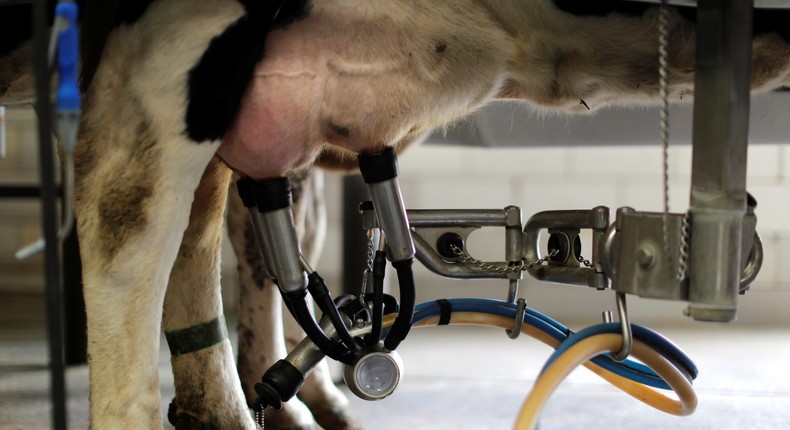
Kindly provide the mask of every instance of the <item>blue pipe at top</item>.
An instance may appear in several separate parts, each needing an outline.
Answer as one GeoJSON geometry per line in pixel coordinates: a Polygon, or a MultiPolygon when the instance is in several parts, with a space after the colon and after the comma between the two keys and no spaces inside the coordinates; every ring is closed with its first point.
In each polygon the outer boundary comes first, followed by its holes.
{"type": "Polygon", "coordinates": [[[81,97],[78,82],[78,75],[80,51],[78,28],[77,24],[79,13],[77,3],[67,2],[60,2],[55,9],[56,20],[60,20],[63,24],[57,37],[57,51],[56,60],[59,77],[55,107],[56,111],[79,111],[81,107],[81,97]]]}

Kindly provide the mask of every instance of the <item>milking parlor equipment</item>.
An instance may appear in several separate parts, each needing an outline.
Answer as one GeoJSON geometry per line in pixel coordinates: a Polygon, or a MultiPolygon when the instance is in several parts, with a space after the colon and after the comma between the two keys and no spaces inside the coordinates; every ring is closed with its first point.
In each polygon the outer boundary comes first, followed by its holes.
{"type": "MultiPolygon", "coordinates": [[[[78,82],[80,55],[78,23],[79,12],[76,2],[67,0],[58,1],[52,17],[51,2],[30,0],[33,28],[33,64],[35,72],[35,108],[38,119],[38,139],[41,181],[39,187],[19,187],[10,194],[15,197],[41,197],[43,238],[17,252],[16,257],[21,260],[43,252],[50,373],[50,396],[52,404],[52,429],[67,429],[66,388],[65,373],[66,357],[79,361],[84,353],[84,345],[80,345],[79,336],[73,336],[73,331],[84,331],[84,327],[64,334],[64,313],[63,273],[60,259],[75,260],[73,253],[61,255],[61,244],[68,238],[73,241],[73,193],[74,171],[73,157],[81,111],[81,96],[78,82]],[[54,132],[60,144],[62,182],[59,187],[56,179],[55,156],[52,138],[54,132]],[[56,88],[53,102],[50,94],[55,70],[57,74],[56,88]],[[59,217],[57,208],[59,193],[62,203],[59,217]],[[69,351],[65,350],[67,336],[72,345],[69,351]]],[[[71,261],[66,275],[75,284],[75,261],[71,261]]],[[[0,159],[5,156],[5,144],[0,123],[0,159]]],[[[72,323],[80,318],[72,315],[65,322],[72,323]]],[[[9,5],[26,3],[26,1],[4,2],[9,5]]]]}
{"type": "MultiPolygon", "coordinates": [[[[369,255],[359,294],[332,298],[322,278],[310,267],[300,253],[291,212],[290,188],[286,178],[257,183],[242,178],[237,187],[249,211],[270,274],[277,282],[288,307],[308,336],[263,375],[255,389],[259,396],[255,409],[260,413],[267,406],[277,407],[295,395],[309,372],[325,355],[345,364],[344,376],[351,391],[365,400],[383,399],[394,391],[404,371],[396,350],[412,327],[454,324],[480,324],[505,328],[511,339],[524,332],[556,348],[538,377],[516,421],[516,428],[534,428],[539,411],[549,394],[574,367],[583,363],[629,394],[665,412],[684,416],[693,412],[697,401],[691,385],[698,372],[694,364],[682,351],[655,331],[629,323],[626,295],[688,302],[687,315],[698,321],[730,322],[736,317],[738,295],[745,293],[760,270],[764,252],[756,230],[755,201],[746,191],[746,157],[748,124],[752,2],[698,0],[697,46],[690,209],[685,213],[657,212],[642,212],[629,207],[547,211],[533,214],[524,225],[519,207],[487,210],[406,210],[401,196],[395,152],[390,149],[358,157],[360,170],[373,200],[360,205],[360,211],[369,240],[369,255]],[[517,290],[525,272],[539,281],[576,285],[614,293],[619,321],[596,324],[577,333],[526,305],[517,290]],[[443,299],[415,305],[415,286],[411,268],[414,258],[437,275],[457,279],[500,279],[507,284],[507,299],[443,299]],[[497,262],[483,262],[470,255],[465,245],[471,233],[482,228],[504,229],[504,260],[497,262]],[[400,301],[384,293],[383,280],[387,259],[397,271],[400,301]],[[317,321],[310,313],[304,300],[309,291],[324,315],[317,321]],[[677,401],[646,387],[676,391],[677,401]]],[[[666,26],[662,23],[660,39],[662,109],[661,126],[666,158],[666,26]]]]}

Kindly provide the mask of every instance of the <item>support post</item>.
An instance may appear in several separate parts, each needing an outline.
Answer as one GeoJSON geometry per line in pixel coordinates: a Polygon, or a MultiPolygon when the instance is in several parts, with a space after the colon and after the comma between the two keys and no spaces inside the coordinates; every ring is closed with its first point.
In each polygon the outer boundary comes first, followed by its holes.
{"type": "Polygon", "coordinates": [[[60,253],[60,245],[57,234],[59,223],[56,210],[57,188],[55,182],[54,150],[51,137],[50,90],[48,55],[48,41],[47,10],[48,2],[44,0],[36,0],[33,5],[33,27],[34,51],[33,56],[36,84],[36,108],[38,115],[38,131],[40,158],[42,213],[42,229],[46,245],[44,253],[47,320],[47,330],[49,343],[51,385],[50,389],[52,405],[52,428],[58,430],[67,429],[63,316],[63,298],[60,253]]]}
{"type": "Polygon", "coordinates": [[[728,322],[735,319],[741,270],[741,224],[746,208],[746,164],[749,116],[749,99],[751,64],[753,0],[699,0],[697,10],[697,27],[692,178],[690,201],[691,221],[691,233],[689,271],[689,315],[696,320],[728,322]]]}

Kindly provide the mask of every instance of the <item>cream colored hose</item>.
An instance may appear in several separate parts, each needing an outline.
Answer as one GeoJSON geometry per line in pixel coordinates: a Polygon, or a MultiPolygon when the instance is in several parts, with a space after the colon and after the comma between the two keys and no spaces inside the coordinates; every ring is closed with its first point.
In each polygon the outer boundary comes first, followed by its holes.
{"type": "MultiPolygon", "coordinates": [[[[691,384],[681,372],[656,351],[640,341],[634,339],[634,346],[631,355],[651,368],[668,383],[677,394],[680,400],[675,400],[647,387],[606,370],[588,360],[603,353],[620,351],[622,344],[622,338],[620,334],[597,334],[573,346],[555,360],[539,377],[523,405],[516,422],[515,429],[533,429],[537,421],[540,411],[553,391],[572,370],[582,364],[598,375],[635,398],[657,409],[667,413],[684,416],[693,413],[697,404],[697,398],[691,384]]],[[[480,325],[498,327],[506,329],[512,328],[513,319],[502,316],[473,312],[453,312],[450,321],[450,325],[480,325]]],[[[522,328],[522,332],[554,348],[558,346],[560,342],[542,331],[526,324],[522,328]]],[[[435,316],[414,324],[414,328],[437,325],[440,317],[435,316]]]]}

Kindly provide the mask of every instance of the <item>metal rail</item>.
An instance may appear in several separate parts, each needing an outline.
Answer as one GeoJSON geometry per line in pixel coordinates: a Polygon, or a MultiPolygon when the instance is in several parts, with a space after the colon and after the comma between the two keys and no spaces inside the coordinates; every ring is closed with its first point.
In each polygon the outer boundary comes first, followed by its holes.
{"type": "Polygon", "coordinates": [[[36,82],[36,108],[38,115],[38,129],[41,183],[42,213],[42,228],[47,246],[44,252],[47,317],[47,329],[49,342],[51,385],[50,389],[52,405],[52,429],[63,430],[67,428],[65,371],[65,348],[63,328],[63,297],[60,252],[60,243],[57,236],[57,231],[60,224],[56,211],[57,193],[53,142],[51,137],[50,88],[48,57],[49,31],[47,24],[47,0],[36,0],[33,5],[33,35],[34,49],[33,58],[36,82]]]}
{"type": "MultiPolygon", "coordinates": [[[[790,1],[786,0],[754,0],[754,8],[760,8],[775,9],[790,8],[790,1]]],[[[669,4],[681,6],[698,6],[698,3],[702,3],[702,1],[692,0],[668,0],[669,4]]],[[[629,0],[631,1],[653,3],[660,3],[662,0],[629,0]]]]}
{"type": "Polygon", "coordinates": [[[735,320],[741,273],[741,224],[747,207],[746,178],[746,166],[749,120],[752,31],[752,0],[700,0],[697,12],[697,35],[692,170],[692,183],[690,199],[691,227],[691,249],[689,265],[689,313],[695,320],[730,321],[735,320]]]}

